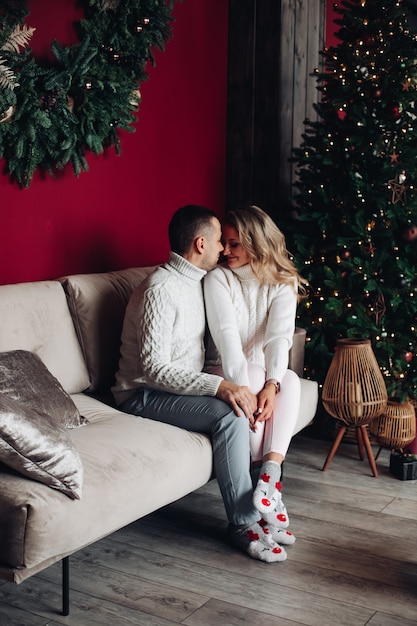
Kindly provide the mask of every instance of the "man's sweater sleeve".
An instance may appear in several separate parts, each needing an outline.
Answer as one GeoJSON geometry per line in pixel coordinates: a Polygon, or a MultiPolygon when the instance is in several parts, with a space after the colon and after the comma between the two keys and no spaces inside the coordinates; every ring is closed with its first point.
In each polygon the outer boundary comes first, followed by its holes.
{"type": "Polygon", "coordinates": [[[138,337],[140,348],[143,371],[144,376],[149,386],[173,393],[187,395],[204,395],[215,396],[223,378],[199,371],[198,366],[194,368],[192,362],[189,369],[185,366],[179,366],[173,362],[171,352],[173,340],[173,331],[176,313],[168,292],[161,288],[155,287],[144,292],[142,316],[142,322],[138,337]]]}

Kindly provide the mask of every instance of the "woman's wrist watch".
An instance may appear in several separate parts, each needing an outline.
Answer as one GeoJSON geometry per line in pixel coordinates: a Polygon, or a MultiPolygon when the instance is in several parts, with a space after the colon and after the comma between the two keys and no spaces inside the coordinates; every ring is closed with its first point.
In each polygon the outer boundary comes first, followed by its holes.
{"type": "Polygon", "coordinates": [[[276,395],[280,390],[280,382],[274,379],[268,379],[264,384],[264,389],[267,385],[271,384],[274,385],[276,395]]]}

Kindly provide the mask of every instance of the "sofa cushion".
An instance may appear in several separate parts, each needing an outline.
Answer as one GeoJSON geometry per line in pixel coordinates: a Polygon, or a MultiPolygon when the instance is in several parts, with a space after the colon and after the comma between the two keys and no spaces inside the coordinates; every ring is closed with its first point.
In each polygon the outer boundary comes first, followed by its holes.
{"type": "Polygon", "coordinates": [[[109,388],[114,382],[115,373],[118,367],[121,332],[127,303],[132,292],[139,283],[143,281],[155,267],[147,267],[131,268],[123,270],[104,273],[72,275],[60,279],[67,295],[68,303],[82,350],[88,369],[91,383],[88,391],[97,392],[109,388]]]}
{"type": "Polygon", "coordinates": [[[67,393],[77,393],[89,386],[88,374],[79,343],[75,331],[62,286],[58,281],[40,281],[36,282],[0,286],[0,352],[22,349],[38,354],[48,369],[59,381],[67,393]]]}
{"type": "Polygon", "coordinates": [[[83,492],[81,500],[71,500],[40,483],[26,481],[17,475],[0,471],[0,490],[2,494],[2,504],[0,508],[0,537],[7,536],[8,541],[0,541],[0,574],[6,578],[7,572],[1,566],[6,564],[17,569],[8,572],[8,578],[20,582],[40,569],[157,509],[180,498],[205,484],[212,476],[212,448],[208,436],[194,433],[166,424],[123,413],[85,394],[79,394],[73,397],[80,411],[90,421],[86,427],[64,431],[73,439],[83,463],[83,492]]]}
{"type": "Polygon", "coordinates": [[[20,473],[24,475],[61,491],[73,499],[80,499],[82,488],[83,469],[80,457],[74,444],[65,428],[57,423],[53,417],[18,402],[4,393],[0,393],[0,461],[20,473]]]}
{"type": "Polygon", "coordinates": [[[81,426],[81,417],[77,408],[72,400],[55,377],[51,374],[37,354],[23,350],[17,350],[0,353],[0,392],[25,405],[47,414],[56,419],[62,426],[71,428],[81,426]]]}

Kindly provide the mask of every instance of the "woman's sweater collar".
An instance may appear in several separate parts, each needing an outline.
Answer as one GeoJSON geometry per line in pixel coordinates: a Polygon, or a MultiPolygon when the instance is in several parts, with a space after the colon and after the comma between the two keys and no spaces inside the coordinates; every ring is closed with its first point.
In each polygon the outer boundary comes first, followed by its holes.
{"type": "Polygon", "coordinates": [[[167,265],[168,266],[177,273],[189,280],[197,282],[201,281],[207,272],[199,268],[193,264],[188,261],[183,257],[174,252],[171,251],[167,265]]]}
{"type": "Polygon", "coordinates": [[[229,268],[232,273],[236,274],[241,281],[257,280],[256,279],[256,277],[249,263],[245,265],[237,268],[229,268]]]}

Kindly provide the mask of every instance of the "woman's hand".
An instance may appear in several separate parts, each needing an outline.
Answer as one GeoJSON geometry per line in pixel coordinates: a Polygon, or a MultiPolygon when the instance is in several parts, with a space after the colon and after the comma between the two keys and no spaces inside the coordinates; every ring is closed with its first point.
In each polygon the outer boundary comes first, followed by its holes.
{"type": "Polygon", "coordinates": [[[256,422],[264,422],[271,418],[273,413],[275,403],[276,393],[276,387],[272,384],[268,384],[258,393],[257,398],[257,409],[254,414],[255,420],[255,428],[256,426],[256,422]]]}

